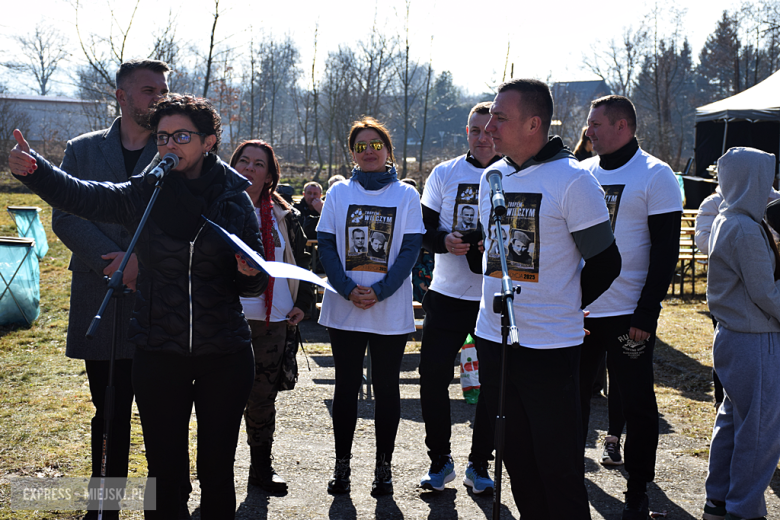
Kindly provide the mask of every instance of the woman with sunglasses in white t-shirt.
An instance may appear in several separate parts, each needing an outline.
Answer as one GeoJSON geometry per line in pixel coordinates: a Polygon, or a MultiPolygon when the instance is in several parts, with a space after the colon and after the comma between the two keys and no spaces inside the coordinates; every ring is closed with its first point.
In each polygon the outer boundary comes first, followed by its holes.
{"type": "Polygon", "coordinates": [[[351,180],[338,182],[328,192],[317,229],[320,257],[329,281],[339,294],[326,291],[319,323],[328,327],[336,371],[336,378],[332,412],[335,440],[336,462],[333,478],[328,482],[328,492],[336,494],[350,492],[352,445],[357,419],[357,400],[363,377],[363,361],[367,345],[372,359],[372,376],[375,399],[376,466],[371,495],[392,495],[391,462],[400,415],[399,374],[407,337],[414,329],[411,272],[420,250],[424,231],[419,195],[413,187],[398,181],[394,161],[392,141],[384,125],[372,118],[366,117],[352,125],[349,135],[349,145],[355,165],[351,180]],[[351,243],[356,237],[374,239],[370,247],[351,243]]]}

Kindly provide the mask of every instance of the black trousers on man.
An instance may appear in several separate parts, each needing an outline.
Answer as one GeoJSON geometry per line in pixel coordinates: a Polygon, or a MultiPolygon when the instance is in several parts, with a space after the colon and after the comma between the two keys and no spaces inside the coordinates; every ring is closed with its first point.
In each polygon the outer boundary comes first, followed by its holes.
{"type": "MultiPolygon", "coordinates": [[[[134,394],[131,378],[132,359],[115,360],[113,385],[115,390],[113,416],[108,446],[108,477],[123,478],[127,477],[129,452],[131,435],[131,419],[134,394]]],[[[108,383],[110,362],[106,360],[85,360],[85,366],[88,378],[92,400],[95,410],[91,423],[92,478],[101,476],[102,447],[105,414],[106,410],[105,393],[108,383]]],[[[120,509],[118,501],[107,501],[104,505],[104,511],[120,509]]],[[[89,507],[96,508],[98,504],[93,504],[89,507]]],[[[97,485],[97,481],[93,481],[92,485],[97,485]]]]}
{"type": "MultiPolygon", "coordinates": [[[[585,328],[591,332],[585,339],[581,356],[580,373],[580,390],[592,388],[599,361],[607,351],[607,364],[610,380],[610,395],[614,384],[618,388],[623,416],[626,424],[626,438],[624,446],[625,468],[629,475],[628,491],[646,491],[646,483],[653,481],[659,430],[658,411],[654,389],[653,356],[655,332],[646,341],[638,344],[629,339],[631,315],[585,319],[585,328]]],[[[581,395],[583,447],[588,428],[590,405],[590,395],[581,395]]]]}
{"type": "MultiPolygon", "coordinates": [[[[455,358],[469,334],[473,334],[479,309],[480,302],[463,300],[451,297],[429,290],[423,299],[422,306],[426,313],[423,328],[419,368],[421,408],[426,432],[425,442],[431,458],[451,454],[451,417],[449,387],[454,377],[453,367],[455,358]]],[[[493,438],[491,423],[483,397],[480,393],[474,417],[471,451],[468,459],[473,462],[492,460],[493,438]]],[[[482,356],[478,349],[477,355],[478,359],[482,356]]]]}
{"type": "MultiPolygon", "coordinates": [[[[591,517],[584,477],[579,396],[579,363],[581,346],[552,349],[508,348],[507,356],[508,370],[505,392],[505,410],[506,423],[503,461],[510,478],[513,497],[523,520],[589,520],[591,517]]],[[[481,392],[485,396],[487,407],[491,417],[497,416],[501,370],[501,344],[477,338],[479,348],[481,392]]]]}

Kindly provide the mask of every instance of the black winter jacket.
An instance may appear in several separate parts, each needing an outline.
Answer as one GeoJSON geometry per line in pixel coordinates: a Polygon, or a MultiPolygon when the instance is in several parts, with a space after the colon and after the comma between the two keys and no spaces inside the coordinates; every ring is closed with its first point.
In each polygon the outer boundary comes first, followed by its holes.
{"type": "MultiPolygon", "coordinates": [[[[251,347],[251,333],[238,296],[252,297],[261,295],[269,282],[265,272],[250,278],[239,273],[233,251],[204,221],[191,241],[170,236],[150,216],[135,249],[140,264],[134,310],[128,339],[142,349],[188,355],[232,353],[251,347]]],[[[89,220],[117,223],[134,232],[152,195],[152,190],[142,174],[120,184],[79,180],[53,166],[33,151],[39,167],[34,174],[18,178],[54,207],[89,220]]],[[[263,253],[257,219],[250,198],[244,191],[249,182],[216,157],[212,168],[222,168],[225,175],[224,190],[204,213],[206,217],[242,239],[255,251],[263,253]]]]}

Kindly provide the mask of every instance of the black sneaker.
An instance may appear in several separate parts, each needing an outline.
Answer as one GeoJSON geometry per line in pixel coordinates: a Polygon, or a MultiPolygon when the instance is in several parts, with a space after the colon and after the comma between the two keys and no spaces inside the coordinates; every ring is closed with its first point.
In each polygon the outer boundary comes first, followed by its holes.
{"type": "Polygon", "coordinates": [[[373,480],[371,495],[374,496],[393,495],[393,490],[392,473],[390,463],[386,462],[383,456],[376,464],[374,482],[373,480]]]}
{"type": "Polygon", "coordinates": [[[638,492],[634,491],[625,493],[625,504],[622,516],[622,520],[648,520],[649,516],[649,501],[646,492],[638,492]]]}
{"type": "Polygon", "coordinates": [[[615,466],[622,465],[623,461],[621,455],[621,450],[620,439],[615,436],[607,436],[604,441],[601,463],[606,466],[615,466]]]}
{"type": "Polygon", "coordinates": [[[328,492],[334,494],[342,494],[350,492],[350,480],[351,472],[350,463],[351,455],[348,456],[342,459],[336,459],[336,464],[332,478],[328,483],[328,492]]]}

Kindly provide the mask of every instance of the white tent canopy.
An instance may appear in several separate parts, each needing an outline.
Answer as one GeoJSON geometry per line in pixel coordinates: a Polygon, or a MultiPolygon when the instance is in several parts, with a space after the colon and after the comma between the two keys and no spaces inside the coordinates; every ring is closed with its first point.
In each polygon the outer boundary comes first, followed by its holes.
{"type": "Polygon", "coordinates": [[[695,121],[732,120],[765,121],[780,121],[780,70],[760,83],[746,90],[728,98],[705,105],[697,108],[695,121]]]}

